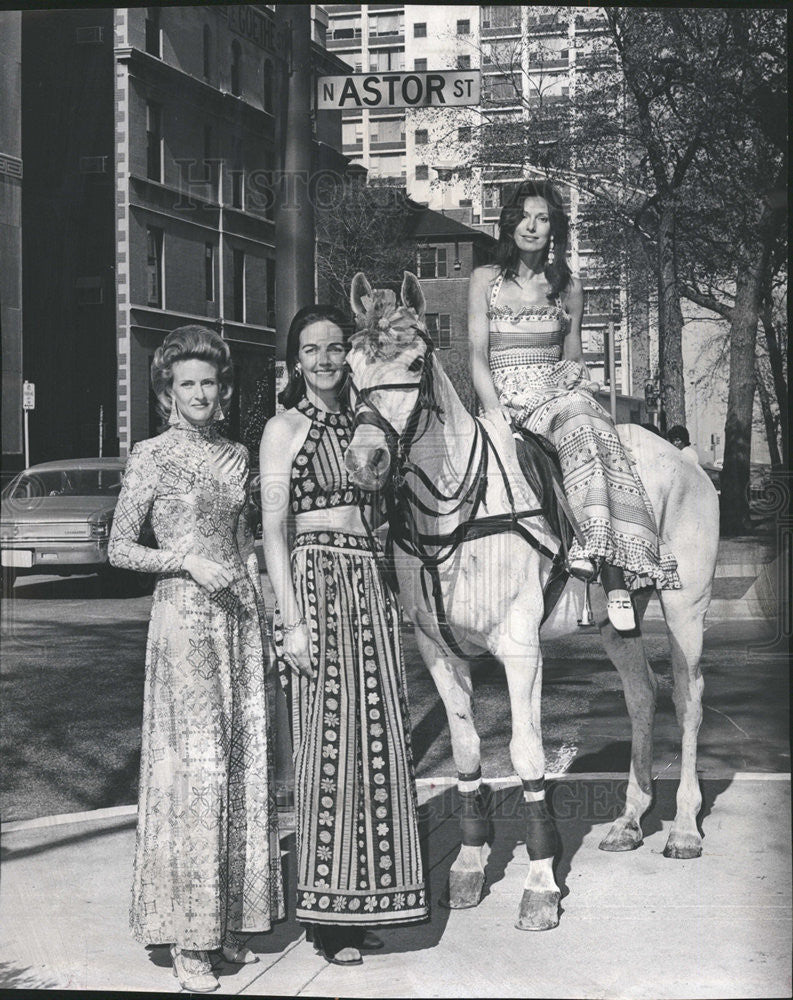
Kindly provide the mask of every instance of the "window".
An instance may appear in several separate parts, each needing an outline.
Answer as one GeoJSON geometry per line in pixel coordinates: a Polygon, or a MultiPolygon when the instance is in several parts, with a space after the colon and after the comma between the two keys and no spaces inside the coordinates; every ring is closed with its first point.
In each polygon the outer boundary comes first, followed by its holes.
{"type": "Polygon", "coordinates": [[[152,227],[147,227],[147,305],[163,309],[164,298],[163,293],[163,230],[152,227]]]}
{"type": "Polygon", "coordinates": [[[589,288],[584,290],[584,314],[589,315],[620,315],[620,301],[619,290],[614,288],[589,288]]]}
{"type": "Polygon", "coordinates": [[[471,68],[471,55],[458,55],[456,58],[456,66],[458,70],[467,70],[471,68]]]}
{"type": "Polygon", "coordinates": [[[400,120],[387,120],[373,123],[370,138],[372,142],[387,143],[397,143],[404,142],[405,137],[404,128],[404,122],[400,120]]]}
{"type": "Polygon", "coordinates": [[[276,263],[274,259],[268,259],[265,261],[266,269],[266,297],[267,325],[274,328],[276,323],[275,300],[275,291],[276,263]]]}
{"type": "Polygon", "coordinates": [[[161,58],[161,44],[160,11],[158,7],[148,7],[145,22],[145,51],[149,54],[158,58],[161,58]]]}
{"type": "Polygon", "coordinates": [[[209,25],[205,24],[203,27],[203,78],[208,81],[210,77],[211,68],[210,64],[211,58],[211,33],[209,25]]]}
{"type": "Polygon", "coordinates": [[[447,278],[447,252],[445,247],[421,247],[417,255],[417,276],[423,278],[447,278]]]}
{"type": "Polygon", "coordinates": [[[204,127],[203,144],[204,176],[209,182],[212,187],[214,195],[215,177],[215,166],[213,162],[213,151],[214,147],[213,140],[213,133],[211,125],[205,123],[204,127]]]}
{"type": "Polygon", "coordinates": [[[466,143],[471,141],[472,135],[472,130],[471,126],[462,126],[458,128],[458,142],[462,143],[466,143]]]}
{"type": "Polygon", "coordinates": [[[427,38],[427,27],[426,22],[418,22],[414,24],[414,29],[413,33],[415,38],[427,38]]]}
{"type": "Polygon", "coordinates": [[[470,34],[470,21],[466,19],[462,20],[457,20],[457,35],[465,35],[470,34]]]}
{"type": "Polygon", "coordinates": [[[232,187],[231,200],[232,207],[239,209],[244,209],[244,177],[242,147],[242,142],[239,137],[235,137],[233,141],[232,163],[231,176],[232,187]]]}
{"type": "Polygon", "coordinates": [[[516,5],[495,5],[482,8],[482,28],[497,27],[519,27],[520,23],[520,7],[516,5]]]}
{"type": "Polygon", "coordinates": [[[425,180],[429,179],[428,169],[428,165],[424,164],[420,164],[415,166],[415,178],[418,180],[425,180]]]}
{"type": "Polygon", "coordinates": [[[264,61],[263,72],[263,107],[266,112],[273,113],[273,63],[268,59],[264,61]]]}
{"type": "Polygon", "coordinates": [[[425,318],[426,328],[434,345],[439,349],[446,349],[451,347],[451,318],[449,314],[426,313],[425,318]]]}
{"type": "Polygon", "coordinates": [[[151,180],[162,183],[162,153],[161,106],[150,102],[147,105],[147,177],[151,180]]]}
{"type": "Polygon", "coordinates": [[[404,52],[394,49],[384,49],[370,53],[369,72],[403,71],[404,67],[404,52]]]}
{"type": "Polygon", "coordinates": [[[215,295],[214,262],[214,245],[211,243],[205,243],[204,273],[205,295],[206,301],[214,301],[215,295]]]}
{"type": "Polygon", "coordinates": [[[426,72],[428,63],[426,58],[420,58],[414,60],[414,70],[421,72],[426,72]]]}
{"type": "Polygon", "coordinates": [[[419,129],[415,131],[415,145],[423,145],[427,144],[428,140],[428,131],[425,129],[419,129]]]}
{"type": "Polygon", "coordinates": [[[371,17],[369,23],[369,33],[371,37],[379,37],[399,35],[404,32],[404,20],[403,15],[396,14],[386,14],[375,17],[371,17]]]}
{"type": "Polygon", "coordinates": [[[463,198],[458,200],[459,207],[472,207],[472,200],[469,198],[463,198]]]}
{"type": "Polygon", "coordinates": [[[241,63],[242,55],[240,43],[236,40],[232,43],[231,50],[231,93],[235,96],[241,96],[241,63]]]}
{"type": "Polygon", "coordinates": [[[245,323],[245,254],[243,250],[233,249],[232,318],[234,322],[245,323]]]}
{"type": "Polygon", "coordinates": [[[342,25],[335,27],[330,37],[335,40],[350,39],[360,39],[361,35],[361,17],[359,16],[339,23],[342,25]]]}
{"type": "Polygon", "coordinates": [[[489,209],[500,208],[501,203],[500,190],[498,187],[490,186],[485,186],[483,189],[483,206],[489,209]]]}

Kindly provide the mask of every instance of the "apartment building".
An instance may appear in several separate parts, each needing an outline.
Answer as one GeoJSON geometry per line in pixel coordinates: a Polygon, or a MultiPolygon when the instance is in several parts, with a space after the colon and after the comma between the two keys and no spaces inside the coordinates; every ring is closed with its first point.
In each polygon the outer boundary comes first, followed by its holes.
{"type": "MultiPolygon", "coordinates": [[[[22,131],[27,180],[23,202],[23,236],[26,378],[36,382],[40,405],[31,419],[32,460],[127,452],[134,443],[155,433],[159,423],[149,385],[150,359],[166,334],[182,324],[199,323],[218,331],[230,344],[238,381],[228,427],[232,436],[244,436],[244,424],[256,398],[257,382],[271,369],[275,351],[275,203],[271,172],[280,166],[284,131],[278,115],[286,79],[288,48],[273,10],[265,5],[202,5],[32,11],[22,13],[22,131]]],[[[315,117],[315,168],[343,169],[339,113],[319,112],[315,117]]],[[[350,70],[321,46],[325,16],[317,9],[313,23],[312,71],[318,75],[350,70]]]]}
{"type": "MultiPolygon", "coordinates": [[[[597,41],[604,31],[598,8],[576,9],[570,18],[549,7],[538,5],[373,4],[324,6],[329,18],[327,46],[359,72],[411,71],[480,68],[482,76],[481,105],[469,108],[419,108],[343,112],[343,150],[358,161],[374,176],[389,176],[403,183],[410,198],[465,224],[494,236],[503,201],[512,184],[531,173],[532,164],[513,160],[481,169],[472,166],[483,122],[529,123],[541,104],[545,109],[566,99],[592,65],[597,41]]],[[[648,341],[646,323],[637,336],[629,327],[624,294],[617,285],[604,284],[592,258],[592,242],[586,238],[585,208],[573,187],[560,185],[572,221],[571,264],[585,284],[585,313],[582,333],[586,358],[596,377],[607,380],[606,333],[611,322],[617,331],[615,355],[617,382],[620,393],[639,394],[650,367],[652,346],[648,341]]]]}

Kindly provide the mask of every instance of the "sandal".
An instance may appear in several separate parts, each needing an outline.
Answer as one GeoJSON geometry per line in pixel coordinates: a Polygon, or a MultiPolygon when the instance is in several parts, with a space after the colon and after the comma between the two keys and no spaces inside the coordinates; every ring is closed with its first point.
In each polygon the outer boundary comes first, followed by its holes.
{"type": "Polygon", "coordinates": [[[189,992],[202,993],[212,992],[218,988],[219,982],[212,971],[212,965],[207,950],[190,950],[179,948],[175,944],[170,946],[170,952],[173,964],[172,971],[183,989],[189,992]]]}
{"type": "Polygon", "coordinates": [[[315,925],[313,932],[313,941],[320,955],[329,963],[341,966],[350,966],[363,964],[360,952],[360,944],[361,936],[358,928],[339,926],[323,926],[315,925]],[[353,957],[343,958],[337,957],[344,951],[354,952],[353,957]]]}
{"type": "Polygon", "coordinates": [[[632,603],[628,591],[624,590],[612,590],[607,593],[607,614],[610,622],[617,631],[626,632],[635,630],[637,626],[632,603]]]}
{"type": "Polygon", "coordinates": [[[231,964],[237,964],[242,965],[253,964],[259,961],[258,956],[251,951],[248,947],[244,945],[234,933],[227,931],[224,937],[221,950],[226,961],[231,964]]]}

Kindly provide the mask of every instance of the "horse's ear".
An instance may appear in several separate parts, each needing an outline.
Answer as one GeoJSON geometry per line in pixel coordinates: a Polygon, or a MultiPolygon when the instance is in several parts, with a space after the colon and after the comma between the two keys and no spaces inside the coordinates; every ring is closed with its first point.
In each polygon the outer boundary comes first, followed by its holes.
{"type": "Polygon", "coordinates": [[[352,280],[350,292],[350,303],[354,315],[361,315],[365,313],[365,308],[362,302],[362,298],[367,295],[371,296],[372,292],[372,288],[363,272],[357,272],[354,276],[352,280]]]}
{"type": "Polygon", "coordinates": [[[417,315],[422,319],[425,314],[425,298],[419,281],[415,275],[408,271],[404,271],[403,281],[400,294],[403,305],[414,309],[417,315]]]}

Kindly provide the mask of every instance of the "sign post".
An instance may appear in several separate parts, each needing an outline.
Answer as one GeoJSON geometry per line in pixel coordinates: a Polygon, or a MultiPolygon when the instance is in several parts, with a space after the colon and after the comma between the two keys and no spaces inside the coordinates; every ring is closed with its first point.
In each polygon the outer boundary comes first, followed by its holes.
{"type": "Polygon", "coordinates": [[[23,405],[24,427],[24,444],[25,468],[28,468],[30,464],[29,449],[29,424],[28,415],[30,411],[35,409],[35,384],[26,380],[23,384],[23,405]]]}

